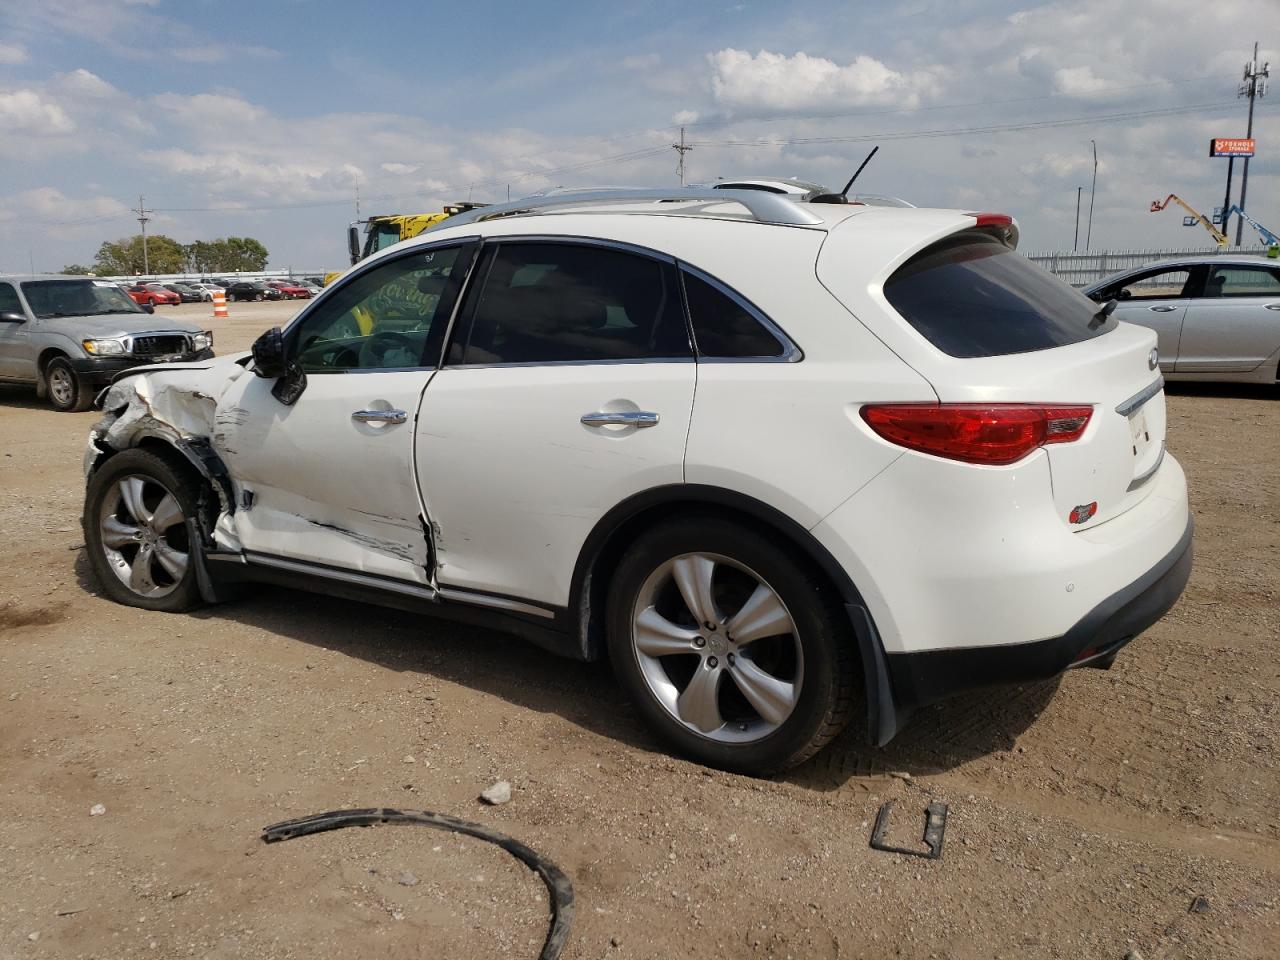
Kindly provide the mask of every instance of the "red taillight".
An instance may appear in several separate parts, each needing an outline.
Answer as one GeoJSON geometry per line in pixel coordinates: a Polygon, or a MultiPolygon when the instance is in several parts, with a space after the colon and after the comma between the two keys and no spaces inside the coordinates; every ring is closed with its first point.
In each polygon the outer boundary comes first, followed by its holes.
{"type": "Polygon", "coordinates": [[[968,215],[976,219],[978,227],[988,227],[1007,228],[1012,226],[1013,222],[1013,217],[1005,214],[986,212],[969,213],[968,215]]]}
{"type": "Polygon", "coordinates": [[[980,464],[998,465],[1013,464],[1044,444],[1069,442],[1079,439],[1087,427],[1094,408],[1087,405],[1009,404],[953,404],[905,403],[869,405],[861,409],[861,416],[878,435],[898,445],[945,458],[980,464]]]}

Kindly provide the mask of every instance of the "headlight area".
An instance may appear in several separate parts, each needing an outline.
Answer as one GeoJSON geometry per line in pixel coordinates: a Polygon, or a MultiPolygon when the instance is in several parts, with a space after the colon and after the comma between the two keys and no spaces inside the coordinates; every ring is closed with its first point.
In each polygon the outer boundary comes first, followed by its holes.
{"type": "Polygon", "coordinates": [[[213,344],[213,335],[212,331],[206,331],[192,335],[192,348],[193,352],[200,352],[211,348],[213,344]]]}
{"type": "Polygon", "coordinates": [[[120,356],[128,352],[123,341],[118,339],[85,339],[80,343],[85,352],[93,356],[120,356]]]}

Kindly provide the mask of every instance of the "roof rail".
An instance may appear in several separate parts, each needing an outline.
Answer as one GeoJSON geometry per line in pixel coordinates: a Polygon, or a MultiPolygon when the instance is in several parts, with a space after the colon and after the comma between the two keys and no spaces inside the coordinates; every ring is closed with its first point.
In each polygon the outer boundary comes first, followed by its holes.
{"type": "Polygon", "coordinates": [[[719,189],[703,190],[687,189],[613,189],[537,196],[463,212],[444,221],[434,229],[565,207],[642,202],[669,203],[688,201],[711,203],[736,202],[745,208],[754,220],[763,223],[796,226],[814,226],[824,223],[823,219],[800,207],[786,196],[755,190],[735,190],[719,189]]]}

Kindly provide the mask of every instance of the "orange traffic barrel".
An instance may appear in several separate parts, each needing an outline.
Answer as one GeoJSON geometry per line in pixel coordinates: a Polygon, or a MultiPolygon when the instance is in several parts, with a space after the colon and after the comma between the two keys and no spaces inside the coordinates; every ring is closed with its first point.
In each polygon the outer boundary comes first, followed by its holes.
{"type": "Polygon", "coordinates": [[[225,292],[219,291],[213,293],[212,297],[214,318],[228,318],[229,314],[226,302],[226,296],[225,292]]]}

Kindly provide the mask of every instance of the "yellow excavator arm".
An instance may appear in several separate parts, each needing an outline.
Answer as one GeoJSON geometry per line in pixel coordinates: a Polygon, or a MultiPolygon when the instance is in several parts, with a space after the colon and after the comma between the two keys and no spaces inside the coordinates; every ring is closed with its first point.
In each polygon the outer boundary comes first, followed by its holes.
{"type": "Polygon", "coordinates": [[[1229,242],[1225,234],[1212,224],[1210,219],[1197,211],[1175,194],[1171,194],[1162,201],[1153,201],[1150,206],[1150,212],[1162,212],[1172,200],[1181,206],[1212,234],[1219,246],[1227,246],[1229,242]]]}

